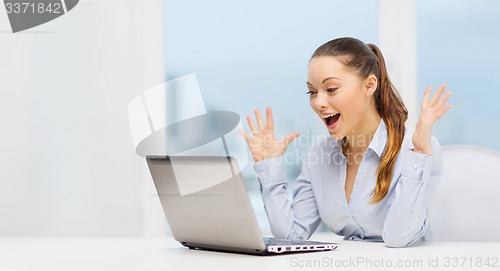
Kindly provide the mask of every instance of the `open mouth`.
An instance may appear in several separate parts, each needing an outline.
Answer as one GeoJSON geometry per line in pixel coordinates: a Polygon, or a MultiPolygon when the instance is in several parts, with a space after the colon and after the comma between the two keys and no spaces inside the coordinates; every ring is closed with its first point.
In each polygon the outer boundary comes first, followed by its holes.
{"type": "Polygon", "coordinates": [[[335,128],[336,124],[340,117],[340,113],[336,113],[336,114],[329,115],[324,117],[323,118],[328,129],[332,129],[335,128]]]}

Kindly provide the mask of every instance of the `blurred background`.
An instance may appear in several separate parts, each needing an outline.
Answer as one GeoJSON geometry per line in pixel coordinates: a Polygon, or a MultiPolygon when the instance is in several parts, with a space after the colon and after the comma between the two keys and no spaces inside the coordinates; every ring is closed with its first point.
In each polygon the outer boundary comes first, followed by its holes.
{"type": "MultiPolygon", "coordinates": [[[[495,120],[500,111],[495,101],[500,97],[495,81],[499,69],[500,54],[497,48],[500,40],[497,30],[500,26],[500,2],[492,0],[457,0],[429,1],[366,0],[354,1],[321,0],[309,1],[258,0],[247,2],[223,0],[120,0],[82,0],[73,10],[58,19],[29,30],[12,34],[4,7],[0,8],[1,79],[0,98],[1,117],[0,144],[0,236],[76,237],[85,236],[162,236],[170,233],[144,159],[135,154],[129,130],[127,108],[130,101],[145,90],[165,81],[192,73],[196,74],[207,110],[228,110],[238,113],[244,122],[245,130],[251,133],[244,119],[256,109],[263,111],[268,105],[273,108],[276,135],[283,137],[295,131],[302,135],[288,147],[286,167],[290,183],[299,173],[301,156],[309,144],[328,134],[322,123],[310,109],[306,86],[308,61],[314,50],[323,43],[339,37],[349,36],[378,45],[386,59],[391,80],[402,95],[409,112],[408,128],[415,126],[422,96],[427,86],[432,85],[434,91],[444,82],[453,93],[448,102],[454,106],[435,126],[433,133],[442,145],[473,144],[500,151],[500,127],[495,120]]],[[[250,162],[243,171],[255,211],[264,234],[271,234],[250,162]]]]}

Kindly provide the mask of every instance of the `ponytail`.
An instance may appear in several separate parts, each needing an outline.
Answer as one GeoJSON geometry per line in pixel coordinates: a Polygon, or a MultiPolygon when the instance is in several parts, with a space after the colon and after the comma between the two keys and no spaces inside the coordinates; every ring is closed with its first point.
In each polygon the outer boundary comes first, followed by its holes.
{"type": "Polygon", "coordinates": [[[407,119],[408,112],[399,94],[389,79],[384,60],[381,52],[377,46],[373,44],[366,44],[378,58],[378,85],[377,90],[374,94],[378,112],[386,124],[388,138],[385,149],[377,169],[377,181],[376,186],[372,194],[371,204],[375,204],[381,201],[387,195],[391,182],[394,165],[401,148],[405,133],[405,123],[407,119]]]}
{"type": "Polygon", "coordinates": [[[384,59],[378,47],[373,44],[365,44],[361,41],[354,38],[346,37],[336,39],[328,42],[319,47],[313,54],[311,58],[322,56],[331,56],[338,57],[341,62],[348,67],[357,72],[363,78],[367,78],[370,74],[374,74],[378,80],[377,90],[373,93],[375,100],[376,108],[386,125],[388,138],[385,149],[377,169],[377,179],[376,186],[372,194],[371,204],[375,204],[383,200],[389,190],[392,178],[394,165],[401,148],[405,133],[405,123],[407,119],[408,112],[398,92],[389,79],[386,68],[384,59]]]}

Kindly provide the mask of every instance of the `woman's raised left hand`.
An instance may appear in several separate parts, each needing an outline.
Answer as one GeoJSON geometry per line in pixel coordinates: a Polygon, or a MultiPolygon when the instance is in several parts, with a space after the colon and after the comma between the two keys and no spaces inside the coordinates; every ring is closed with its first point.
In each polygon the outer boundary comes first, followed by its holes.
{"type": "Polygon", "coordinates": [[[423,153],[428,155],[432,155],[431,140],[431,132],[433,124],[451,108],[451,105],[445,105],[447,99],[451,96],[451,92],[447,92],[441,97],[443,92],[447,86],[442,84],[432,98],[430,98],[432,86],[429,86],[426,90],[422,101],[421,110],[414,135],[412,139],[415,152],[423,153]]]}

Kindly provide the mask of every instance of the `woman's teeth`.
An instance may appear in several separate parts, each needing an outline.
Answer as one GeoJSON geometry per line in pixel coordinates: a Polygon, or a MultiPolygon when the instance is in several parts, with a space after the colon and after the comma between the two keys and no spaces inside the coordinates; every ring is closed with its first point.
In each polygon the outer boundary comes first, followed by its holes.
{"type": "Polygon", "coordinates": [[[334,114],[321,116],[321,118],[325,119],[331,117],[335,116],[336,115],[340,113],[336,113],[334,114]]]}

